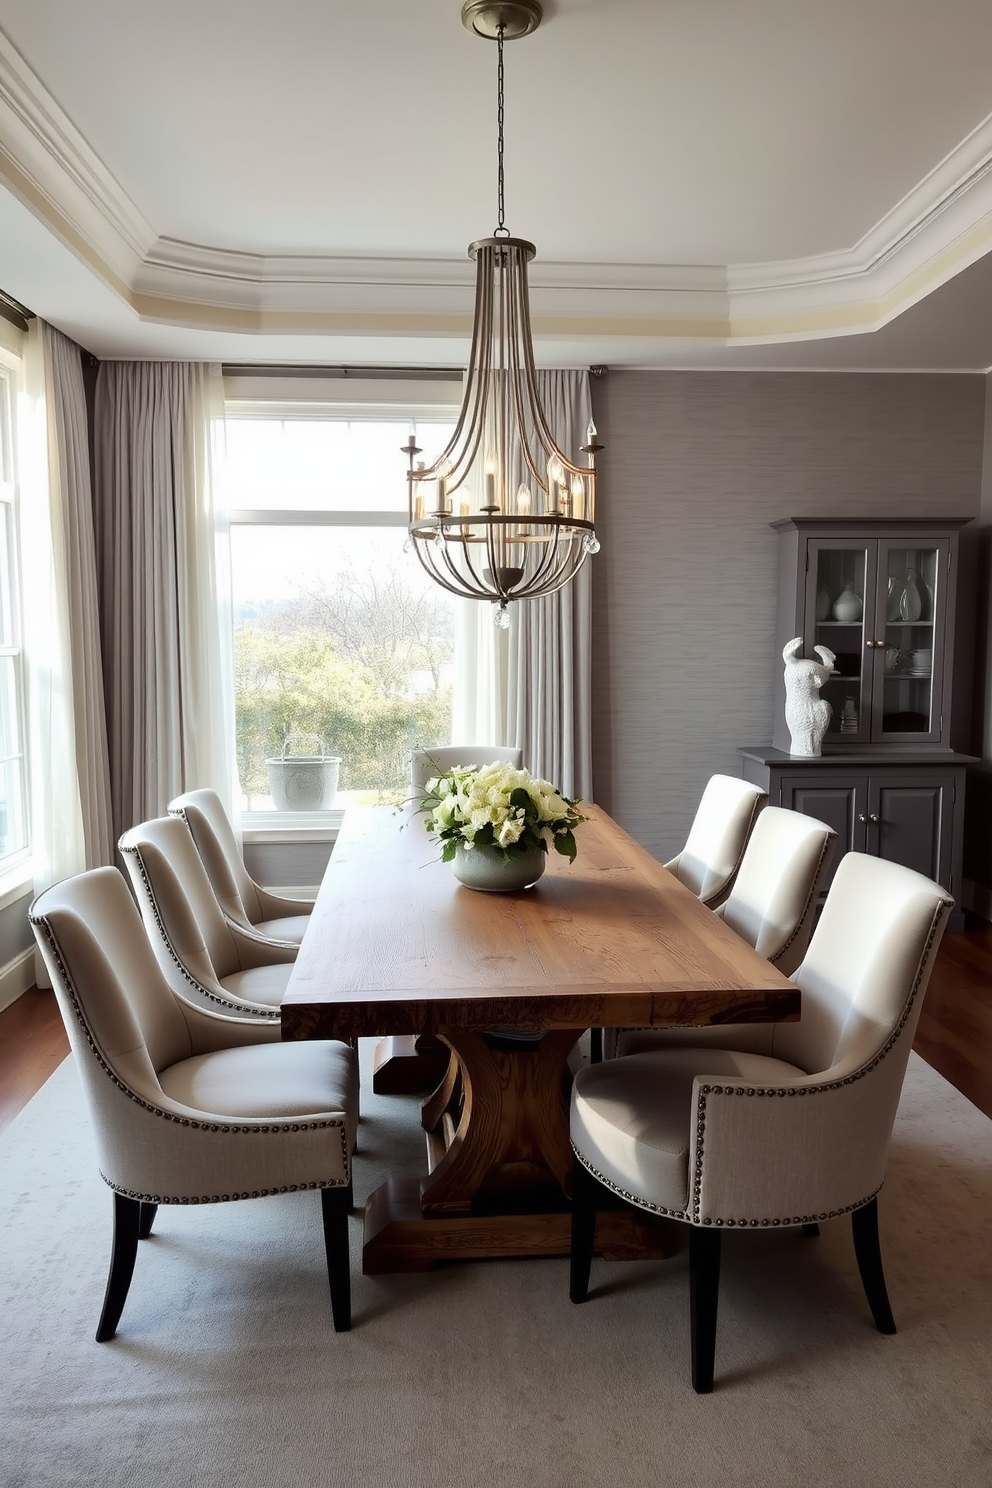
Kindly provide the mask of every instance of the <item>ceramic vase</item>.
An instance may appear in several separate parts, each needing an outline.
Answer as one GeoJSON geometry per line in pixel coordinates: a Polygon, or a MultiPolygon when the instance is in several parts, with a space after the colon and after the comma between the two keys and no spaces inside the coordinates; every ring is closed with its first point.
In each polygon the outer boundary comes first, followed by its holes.
{"type": "Polygon", "coordinates": [[[833,604],[833,615],[836,620],[851,623],[859,621],[862,617],[863,610],[862,601],[851,585],[847,584],[833,604]]]}
{"type": "Polygon", "coordinates": [[[920,619],[922,611],[922,598],[916,582],[916,569],[909,568],[906,574],[906,583],[901,595],[899,604],[901,619],[910,622],[914,622],[920,619]]]}
{"type": "Polygon", "coordinates": [[[467,888],[491,893],[519,891],[536,882],[545,871],[547,856],[541,847],[530,848],[523,852],[511,851],[509,861],[505,861],[500,850],[487,846],[468,847],[458,844],[451,866],[454,876],[467,888]]]}

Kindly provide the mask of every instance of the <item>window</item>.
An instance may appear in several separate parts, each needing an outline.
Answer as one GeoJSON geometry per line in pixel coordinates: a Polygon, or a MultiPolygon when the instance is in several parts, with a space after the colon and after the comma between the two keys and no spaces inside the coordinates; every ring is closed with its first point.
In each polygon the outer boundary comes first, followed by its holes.
{"type": "Polygon", "coordinates": [[[230,518],[237,758],[243,811],[328,810],[334,771],[338,782],[332,805],[403,798],[407,790],[409,750],[450,742],[455,600],[424,574],[414,554],[404,550],[407,518],[404,446],[412,423],[426,452],[438,451],[450,436],[452,415],[448,407],[412,419],[395,409],[340,412],[325,406],[231,402],[227,409],[224,485],[230,518]],[[293,758],[308,757],[313,764],[294,766],[293,758]]]}
{"type": "Polygon", "coordinates": [[[24,673],[21,639],[21,626],[14,400],[15,374],[13,365],[0,352],[0,873],[25,857],[28,844],[27,781],[24,717],[24,673]]]}

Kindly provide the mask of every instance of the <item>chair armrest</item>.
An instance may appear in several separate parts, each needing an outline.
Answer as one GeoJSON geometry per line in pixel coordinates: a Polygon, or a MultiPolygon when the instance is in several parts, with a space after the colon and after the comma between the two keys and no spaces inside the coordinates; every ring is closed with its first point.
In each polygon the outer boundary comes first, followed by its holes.
{"type": "Polygon", "coordinates": [[[317,894],[303,892],[298,896],[289,896],[276,894],[256,884],[256,891],[263,916],[267,919],[306,913],[312,908],[317,894]]]}
{"type": "Polygon", "coordinates": [[[242,969],[259,966],[286,964],[295,961],[299,950],[299,944],[294,942],[272,940],[246,929],[229,918],[227,924],[233,938],[242,969]]]}
{"type": "Polygon", "coordinates": [[[900,1094],[905,1061],[890,1056],[860,1071],[807,1076],[776,1084],[696,1076],[691,1109],[689,1218],[695,1223],[709,1221],[739,1225],[798,1224],[856,1208],[875,1194],[883,1182],[888,1145],[900,1094]]]}
{"type": "Polygon", "coordinates": [[[268,1043],[281,1042],[281,1020],[277,1015],[270,1018],[227,1016],[184,1002],[180,1007],[190,1032],[192,1054],[197,1055],[215,1052],[222,1049],[268,1043]]]}

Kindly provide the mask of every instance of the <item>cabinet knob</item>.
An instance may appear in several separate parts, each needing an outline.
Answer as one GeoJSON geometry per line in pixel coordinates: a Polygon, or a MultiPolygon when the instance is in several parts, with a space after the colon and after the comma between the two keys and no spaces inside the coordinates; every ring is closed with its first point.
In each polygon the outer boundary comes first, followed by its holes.
{"type": "Polygon", "coordinates": [[[878,824],[880,819],[878,814],[874,813],[869,813],[868,819],[870,823],[874,824],[878,824]]]}
{"type": "Polygon", "coordinates": [[[862,812],[858,812],[858,820],[860,824],[865,824],[867,820],[866,814],[862,812]]]}

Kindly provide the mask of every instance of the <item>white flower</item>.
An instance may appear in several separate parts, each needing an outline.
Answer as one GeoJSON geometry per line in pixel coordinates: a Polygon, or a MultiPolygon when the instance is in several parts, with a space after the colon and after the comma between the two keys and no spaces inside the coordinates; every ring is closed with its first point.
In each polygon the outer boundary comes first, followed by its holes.
{"type": "MultiPolygon", "coordinates": [[[[502,761],[480,767],[460,766],[429,781],[427,789],[433,799],[425,818],[428,831],[448,843],[460,842],[467,848],[493,843],[505,851],[529,849],[542,843],[549,849],[554,848],[557,833],[569,833],[586,818],[550,782],[533,778],[527,770],[517,769],[502,761]],[[524,791],[527,801],[521,806],[510,799],[517,791],[524,791]]],[[[574,840],[570,845],[570,856],[574,854],[574,840]]]]}
{"type": "Polygon", "coordinates": [[[497,841],[502,848],[519,841],[524,824],[522,817],[518,818],[507,818],[500,828],[497,841]]]}

